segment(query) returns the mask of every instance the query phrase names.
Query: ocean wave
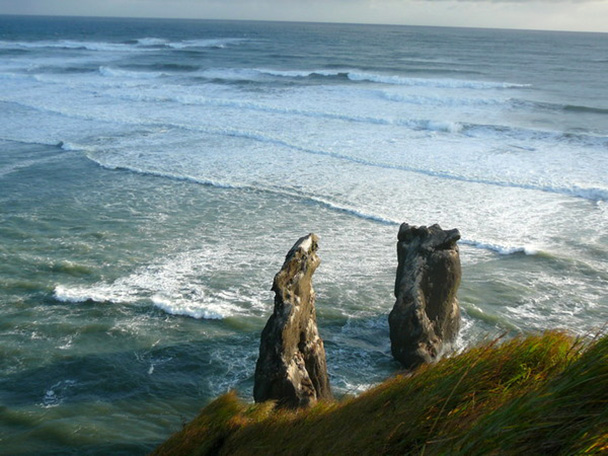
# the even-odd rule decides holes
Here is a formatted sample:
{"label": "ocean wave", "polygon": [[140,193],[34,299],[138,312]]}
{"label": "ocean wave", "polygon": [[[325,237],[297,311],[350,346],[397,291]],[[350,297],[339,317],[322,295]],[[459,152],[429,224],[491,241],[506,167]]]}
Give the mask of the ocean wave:
{"label": "ocean wave", "polygon": [[284,70],[262,69],[259,68],[252,70],[258,73],[271,76],[289,78],[307,78],[316,76],[331,77],[338,77],[347,78],[349,73],[345,71],[327,70],[320,69],[316,70]]}
{"label": "ocean wave", "polygon": [[[300,116],[312,117],[380,125],[392,125],[401,126],[415,130],[443,132],[481,138],[486,137],[505,137],[518,141],[568,142],[593,147],[608,147],[608,136],[582,132],[566,132],[518,127],[496,124],[471,123],[454,120],[398,118],[345,114],[341,112],[318,111],[287,107],[281,107],[249,101],[217,98],[186,94],[148,95],[130,92],[113,95],[117,99],[151,102],[174,102],[186,105],[194,105],[222,107]],[[516,103],[518,101],[510,99],[506,100],[478,98],[441,98],[393,95],[381,91],[373,92],[378,96],[390,98],[394,96],[396,100],[401,99],[406,102],[443,106],[494,105]],[[145,77],[158,77],[164,73],[143,73]],[[140,73],[126,73],[125,78],[136,78]]]}
{"label": "ocean wave", "polygon": [[57,285],[53,291],[53,297],[58,301],[68,303],[81,303],[89,301],[102,303],[111,302],[123,302],[127,299],[123,296],[119,296],[115,293],[112,293],[109,287],[103,289],[99,286],[95,288],[79,287],[72,287],[61,285]]}
{"label": "ocean wave", "polygon": [[424,106],[458,107],[465,106],[490,106],[509,105],[511,101],[494,98],[480,98],[458,97],[436,96],[429,96],[406,94],[391,92],[385,90],[375,91],[376,96],[385,100],[408,104]]}
{"label": "ocean wave", "polygon": [[89,149],[90,149],[90,147],[85,145],[69,142],[68,142],[61,141],[56,144],[55,145],[65,151],[85,151]]}
{"label": "ocean wave", "polygon": [[326,70],[321,69],[317,70],[281,71],[277,70],[257,69],[260,73],[274,76],[296,78],[302,78],[315,76],[334,77],[340,77],[345,78],[351,81],[359,82],[363,81],[391,85],[424,87],[447,88],[486,89],[500,89],[530,87],[527,85],[510,83],[506,82],[496,82],[474,81],[457,79],[415,78],[401,76],[362,72],[355,70],[344,71]]}
{"label": "ocean wave", "polygon": [[165,178],[176,181],[189,182],[201,185],[224,189],[257,190],[253,187],[248,185],[242,185],[234,183],[226,183],[208,179],[199,178],[191,176],[177,174],[160,170],[147,170],[139,167],[123,164],[109,163],[104,161],[89,154],[86,157],[104,169],[115,171],[125,171],[143,175]]}
{"label": "ocean wave", "polygon": [[[300,191],[299,192],[273,187],[267,187],[260,185],[251,185],[235,183],[215,182],[210,180],[183,176],[157,171],[148,171],[133,167],[122,166],[111,168],[113,169],[181,181],[187,181],[197,184],[223,189],[245,190],[271,194],[310,202],[333,211],[344,213],[356,218],[390,226],[398,226],[403,222],[367,212],[350,205],[333,201],[330,197],[312,194]],[[502,255],[524,254],[528,256],[535,256],[544,254],[537,245],[531,244],[514,245],[463,238],[459,243],[475,248],[490,251]],[[177,313],[181,312],[179,303],[175,303],[173,312]],[[187,306],[183,308],[183,312],[187,312]],[[100,166],[105,166],[97,161]]]}
{"label": "ocean wave", "polygon": [[202,48],[215,48],[222,49],[228,46],[241,44],[251,41],[246,38],[209,38],[205,39],[186,40],[175,42],[168,42],[164,43],[164,46],[174,49],[180,50],[184,50]]}
{"label": "ocean wave", "polygon": [[335,211],[344,212],[359,218],[390,225],[399,225],[398,221],[392,220],[376,215],[363,212],[356,208],[349,206],[336,203],[325,197],[299,192],[292,191],[274,186],[252,185],[235,182],[223,182],[202,178],[177,174],[158,170],[147,170],[139,167],[122,164],[120,165],[107,163],[98,158],[88,156],[89,159],[103,168],[111,170],[132,172],[138,174],[164,178],[176,181],[183,181],[205,186],[208,186],[220,189],[244,190],[263,193],[267,193],[302,200],[306,200]]}
{"label": "ocean wave", "polygon": [[524,107],[536,110],[538,109],[548,111],[562,112],[583,113],[604,115],[608,114],[608,108],[580,105],[564,104],[547,102],[524,100],[512,100],[513,105],[517,107]]}
{"label": "ocean wave", "polygon": [[[504,181],[497,179],[490,179],[422,168],[398,164],[374,161],[345,154],[317,149],[312,149],[288,142],[282,139],[268,136],[261,133],[227,128],[220,128],[194,127],[190,125],[185,125],[174,123],[172,127],[231,137],[236,137],[273,144],[307,154],[325,156],[366,166],[410,172],[427,176],[463,182],[495,186],[553,193],[595,201],[608,201],[608,189],[597,187],[571,186],[559,186],[525,183],[513,181]],[[463,128],[459,125],[453,125],[449,122],[418,121],[419,127],[430,130],[437,129],[444,131]],[[178,175],[170,176],[161,171],[162,176],[183,180],[188,180],[199,183],[226,188],[243,188],[248,186],[243,186],[224,183],[202,181],[194,177]]]}
{"label": "ocean wave", "polygon": [[49,141],[35,141],[15,139],[5,138],[0,138],[0,141],[4,141],[18,144],[27,145],[35,145],[48,146],[62,148],[63,142],[61,141],[58,142],[53,140]]}
{"label": "ocean wave", "polygon": [[102,76],[116,78],[143,79],[153,79],[162,77],[167,75],[167,73],[161,72],[134,71],[115,68],[104,66],[100,66],[98,71]]}
{"label": "ocean wave", "polygon": [[[411,172],[428,176],[457,181],[495,186],[553,193],[595,201],[608,201],[608,189],[599,187],[569,186],[558,186],[506,181],[469,176],[445,171],[439,171],[411,166],[374,161],[356,157],[341,153],[324,150],[312,149],[293,144],[281,139],[269,137],[259,133],[222,129],[212,129],[205,132],[245,138],[278,145],[308,154],[326,156],[367,166]],[[441,129],[441,131],[448,131],[452,128],[459,129],[459,125],[452,126],[451,122],[417,121],[420,128],[429,129]]]}
{"label": "ocean wave", "polygon": [[239,315],[253,315],[266,308],[259,293],[242,292],[234,288],[219,290],[207,281],[217,273],[233,267],[230,260],[239,262],[238,255],[228,251],[225,247],[214,246],[169,255],[157,262],[138,267],[132,272],[113,281],[104,281],[86,285],[74,285],[58,284],[54,287],[53,296],[58,302],[73,303],[93,302],[113,304],[151,305],[171,315],[181,315],[199,319],[221,319]]}
{"label": "ocean wave", "polygon": [[191,301],[171,299],[161,295],[155,295],[151,297],[153,305],[168,314],[191,317],[197,319],[203,319],[220,320],[226,318],[228,315],[220,309],[215,310],[210,309],[208,305],[204,308],[200,307],[200,303],[195,303]]}
{"label": "ocean wave", "polygon": [[218,68],[208,70],[202,74],[216,79],[235,80],[244,80],[249,79],[255,81],[263,77],[268,77],[297,79],[314,78],[320,77],[338,79],[354,82],[371,82],[381,84],[390,85],[455,89],[474,89],[478,90],[522,88],[530,87],[530,85],[505,82],[496,82],[441,78],[417,78],[386,74],[363,72],[355,69],[345,70],[318,69],[308,70],[282,70],[262,68],[241,69],[231,68]]}
{"label": "ocean wave", "polygon": [[[456,120],[399,118],[345,114],[341,112],[322,111],[301,109],[294,107],[282,107],[248,101],[225,99],[186,94],[149,95],[134,92],[132,84],[140,82],[136,80],[151,80],[171,76],[171,71],[196,71],[194,67],[176,68],[157,67],[165,71],[137,71],[104,66],[100,66],[98,72],[110,80],[115,80],[119,89],[123,83],[128,90],[108,95],[118,99],[157,102],[174,102],[189,105],[203,105],[252,110],[282,114],[322,118],[380,125],[395,125],[422,131],[431,131],[465,135],[478,138],[491,137],[509,138],[516,141],[567,142],[593,147],[608,147],[608,136],[583,132],[566,132],[519,127],[497,124],[472,123]],[[426,97],[395,95],[382,91],[372,92],[379,96],[416,104],[443,106],[496,105],[503,103],[516,105],[529,102],[514,99],[502,100],[494,98],[448,97]],[[230,70],[230,74],[235,78],[246,77],[256,70]],[[221,76],[212,74],[214,70],[206,70],[201,73],[213,78]]]}
{"label": "ocean wave", "polygon": [[148,37],[143,37],[145,38],[141,38],[130,41],[127,41],[126,44],[135,44],[143,46],[163,46],[169,42],[170,41],[164,38]]}
{"label": "ocean wave", "polygon": [[602,108],[586,106],[572,105],[565,105],[563,108],[564,111],[570,111],[578,113],[585,113],[600,114],[604,115],[608,114],[608,108]]}
{"label": "ocean wave", "polygon": [[468,239],[460,239],[459,243],[480,249],[487,250],[503,255],[524,254],[528,256],[535,256],[539,254],[539,248],[533,245],[503,245],[495,243],[484,242]]}
{"label": "ocean wave", "polygon": [[335,203],[326,198],[310,195],[289,195],[291,196],[295,196],[299,198],[305,198],[322,206],[332,210],[345,213],[358,218],[379,223],[385,225],[400,225],[400,222],[376,215],[364,212],[356,208],[349,206]]}
{"label": "ocean wave", "polygon": [[425,130],[439,132],[459,133],[464,127],[459,122],[423,119],[395,119],[378,117],[349,115],[347,114],[279,107],[247,101],[213,98],[194,95],[149,95],[133,93],[119,95],[118,98],[127,101],[137,101],[158,103],[169,102],[174,102],[186,105],[208,106],[221,107],[298,116],[346,121],[350,122],[365,123],[380,125],[395,125],[407,127],[416,130]]}
{"label": "ocean wave", "polygon": [[443,88],[482,89],[499,89],[520,88],[531,87],[526,84],[520,84],[505,82],[494,82],[453,79],[414,78],[392,75],[388,75],[360,72],[348,72],[348,79],[355,81],[366,81],[393,85],[416,86]]}
{"label": "ocean wave", "polygon": [[101,42],[87,41],[63,40],[56,41],[0,41],[0,49],[54,49],[77,50],[99,51],[110,52],[130,52],[138,50],[130,45],[122,43]]}
{"label": "ocean wave", "polygon": [[[405,171],[444,179],[503,187],[519,188],[529,190],[553,193],[582,198],[593,201],[608,201],[608,189],[600,187],[576,185],[564,186],[502,180],[495,178],[491,179],[445,171],[439,171],[407,165],[374,161],[345,154],[321,149],[313,149],[289,142],[283,139],[267,135],[262,132],[241,130],[230,128],[219,128],[200,125],[185,124],[178,122],[164,122],[161,126],[230,137],[237,137],[276,145],[309,154],[324,156],[368,166]],[[491,132],[506,135],[515,133],[519,134],[518,139],[522,139],[522,132],[532,137],[543,135],[555,135],[558,139],[574,141],[595,140],[601,145],[608,144],[608,138],[602,137],[593,137],[589,135],[574,135],[535,131],[487,125],[460,124],[447,121],[423,120],[410,120],[404,119],[396,124],[420,130],[437,131],[473,135],[487,134]],[[388,119],[360,118],[346,117],[351,121],[384,123],[397,122]],[[83,118],[89,120],[89,116],[68,113],[63,110],[50,110],[56,113],[77,118]],[[159,126],[158,122],[146,122],[141,119],[133,119],[131,123],[136,125]],[[183,180],[197,179],[186,176],[174,176]],[[121,122],[129,124],[128,119],[121,118]],[[107,167],[120,166],[105,163]],[[336,118],[345,118],[336,114]],[[218,185],[215,181],[209,185]],[[232,184],[226,186],[232,189]]]}
{"label": "ocean wave", "polygon": [[554,143],[566,142],[575,143],[591,147],[608,147],[608,136],[599,134],[587,133],[563,132],[559,131],[535,129],[493,124],[462,123],[462,133],[469,136],[478,137],[493,137],[510,138],[514,140],[525,141],[542,141]]}
{"label": "ocean wave", "polygon": [[174,63],[155,63],[157,64],[143,65],[140,67],[142,70],[165,71],[176,72],[180,73],[185,72],[192,72],[196,71],[200,69],[199,65],[182,64]]}
{"label": "ocean wave", "polygon": [[50,40],[28,41],[14,41],[0,40],[0,49],[11,50],[63,49],[66,50],[82,50],[102,52],[141,52],[152,51],[159,48],[166,48],[180,50],[186,49],[209,48],[224,48],[230,45],[237,45],[251,40],[244,38],[213,38],[178,41],[172,41],[164,38],[146,37],[125,42],[102,42],[79,40]]}

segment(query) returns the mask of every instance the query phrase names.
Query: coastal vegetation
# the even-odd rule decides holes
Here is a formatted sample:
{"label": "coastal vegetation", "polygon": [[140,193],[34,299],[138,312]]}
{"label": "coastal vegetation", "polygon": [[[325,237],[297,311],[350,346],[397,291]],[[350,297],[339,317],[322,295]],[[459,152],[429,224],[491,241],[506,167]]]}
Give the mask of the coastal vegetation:
{"label": "coastal vegetation", "polygon": [[207,405],[198,416],[154,451],[154,456],[209,455],[454,455],[580,455],[608,453],[608,337],[576,338],[563,332],[553,332],[490,341],[438,362],[421,366],[413,373],[398,374],[357,397],[321,401],[309,408],[297,410],[277,409],[271,401],[253,405],[240,400],[234,392],[229,392]]}

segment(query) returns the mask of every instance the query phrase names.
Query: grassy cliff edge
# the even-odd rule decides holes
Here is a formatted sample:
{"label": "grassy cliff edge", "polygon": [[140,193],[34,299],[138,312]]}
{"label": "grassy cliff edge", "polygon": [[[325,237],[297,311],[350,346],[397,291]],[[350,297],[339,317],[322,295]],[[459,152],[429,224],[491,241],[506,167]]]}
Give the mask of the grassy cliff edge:
{"label": "grassy cliff edge", "polygon": [[421,368],[412,375],[395,376],[358,397],[320,403],[309,409],[297,411],[275,410],[272,403],[250,404],[240,401],[234,393],[225,394],[206,406],[198,416],[154,451],[154,456],[209,455],[458,455],[542,455],[608,454],[608,336],[585,342],[561,332],[556,331],[504,341],[496,341],[472,348],[461,354]]}

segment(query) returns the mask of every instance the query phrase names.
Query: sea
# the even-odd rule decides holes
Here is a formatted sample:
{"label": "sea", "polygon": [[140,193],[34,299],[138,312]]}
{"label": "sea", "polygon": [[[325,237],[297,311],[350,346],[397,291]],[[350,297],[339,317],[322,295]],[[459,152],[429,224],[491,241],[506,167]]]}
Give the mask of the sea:
{"label": "sea", "polygon": [[272,282],[292,244],[311,231],[318,235],[321,264],[314,276],[319,331],[325,342],[330,379],[335,396],[356,395],[400,370],[391,356],[387,316],[394,303],[397,233],[401,223],[459,229],[463,276],[458,295],[463,315],[457,350],[489,339],[559,328],[584,337],[602,330],[608,317],[608,34],[342,24],[0,16],[0,455],[145,455],[195,416],[213,398],[233,389],[246,401],[252,401],[253,378],[261,331],[273,309]]}

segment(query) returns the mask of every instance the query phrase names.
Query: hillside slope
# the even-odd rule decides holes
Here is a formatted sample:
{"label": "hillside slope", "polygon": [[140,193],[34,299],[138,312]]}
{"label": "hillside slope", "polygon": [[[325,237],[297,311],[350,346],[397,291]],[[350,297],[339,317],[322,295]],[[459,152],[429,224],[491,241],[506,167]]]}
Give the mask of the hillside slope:
{"label": "hillside slope", "polygon": [[242,403],[233,392],[220,397],[203,409],[200,415],[156,449],[153,455],[383,455],[489,455],[542,455],[608,454],[608,336],[584,343],[559,331],[501,342],[495,341],[432,365],[421,367],[414,375],[394,377],[358,397],[322,403],[304,411],[277,411],[269,403],[255,405]]}

